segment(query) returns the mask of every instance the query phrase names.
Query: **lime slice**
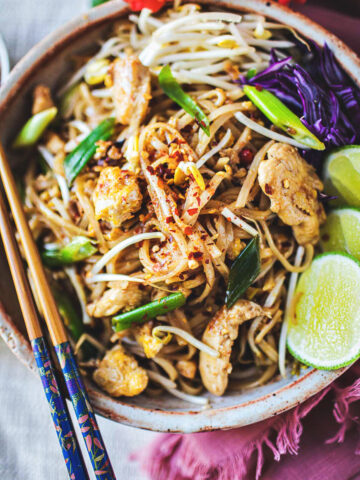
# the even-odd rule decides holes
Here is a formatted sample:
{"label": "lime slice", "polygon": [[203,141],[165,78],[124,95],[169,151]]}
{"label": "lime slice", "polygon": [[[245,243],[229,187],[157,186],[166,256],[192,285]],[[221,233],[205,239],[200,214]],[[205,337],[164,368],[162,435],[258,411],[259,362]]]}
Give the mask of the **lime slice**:
{"label": "lime slice", "polygon": [[346,252],[351,255],[360,260],[360,209],[347,207],[332,210],[328,215],[326,222],[321,229],[320,240],[321,247],[325,251],[341,251]]}
{"label": "lime slice", "polygon": [[339,252],[322,254],[316,257],[309,269],[302,274],[295,291],[294,301],[296,302],[293,316],[288,321],[288,334],[287,343],[289,351],[301,362],[319,369],[333,370],[352,363],[360,356],[360,262],[347,254]]}
{"label": "lime slice", "polygon": [[337,195],[339,198],[331,204],[336,205],[350,205],[360,207],[360,145],[353,145],[339,148],[329,154],[325,162],[323,175],[324,179],[324,188],[326,194],[333,195]]}

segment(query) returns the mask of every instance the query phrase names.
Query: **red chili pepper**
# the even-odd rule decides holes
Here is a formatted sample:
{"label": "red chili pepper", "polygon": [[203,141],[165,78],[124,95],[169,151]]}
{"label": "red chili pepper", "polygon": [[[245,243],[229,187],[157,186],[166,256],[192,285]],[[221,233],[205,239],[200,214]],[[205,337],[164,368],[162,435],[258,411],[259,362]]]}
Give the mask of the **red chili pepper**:
{"label": "red chili pepper", "polygon": [[164,6],[165,2],[165,0],[128,0],[131,10],[135,11],[139,11],[143,9],[143,8],[147,8],[151,10],[153,12],[157,12],[160,8]]}

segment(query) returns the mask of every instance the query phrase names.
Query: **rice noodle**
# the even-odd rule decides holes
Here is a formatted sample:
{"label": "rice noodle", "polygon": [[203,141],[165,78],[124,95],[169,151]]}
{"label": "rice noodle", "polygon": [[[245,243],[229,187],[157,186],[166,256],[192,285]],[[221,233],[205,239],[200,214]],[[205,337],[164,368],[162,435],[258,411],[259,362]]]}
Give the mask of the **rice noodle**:
{"label": "rice noodle", "polygon": [[148,232],[145,233],[134,235],[120,242],[105,254],[94,266],[91,271],[91,275],[94,275],[100,272],[105,265],[109,262],[123,250],[129,246],[147,239],[159,239],[163,241],[165,237],[162,233],[158,232]]}
{"label": "rice noodle", "polygon": [[218,358],[220,353],[218,352],[202,342],[198,340],[190,334],[184,330],[176,327],[164,325],[159,325],[161,326],[154,327],[152,331],[152,335],[157,338],[158,333],[171,333],[179,336],[185,340],[188,343],[192,345],[199,350],[204,352],[213,357]]}
{"label": "rice noodle", "polygon": [[257,236],[258,235],[258,231],[249,225],[241,219],[234,214],[230,209],[226,207],[222,209],[221,214],[229,221],[233,223],[237,226],[241,228],[248,233],[253,236]]}
{"label": "rice noodle", "polygon": [[303,149],[309,149],[309,146],[305,145],[291,138],[273,131],[262,126],[257,123],[239,111],[234,115],[238,121],[248,127],[252,130],[266,137],[279,142],[286,143],[298,148]]}
{"label": "rice noodle", "polygon": [[[282,324],[280,335],[278,351],[279,353],[279,371],[283,378],[286,378],[286,367],[285,363],[286,351],[286,345],[287,329],[289,313],[296,286],[298,276],[298,272],[293,271],[290,276],[290,277],[286,302],[284,320]],[[299,246],[296,253],[294,265],[297,267],[300,266],[305,250],[303,246]]]}

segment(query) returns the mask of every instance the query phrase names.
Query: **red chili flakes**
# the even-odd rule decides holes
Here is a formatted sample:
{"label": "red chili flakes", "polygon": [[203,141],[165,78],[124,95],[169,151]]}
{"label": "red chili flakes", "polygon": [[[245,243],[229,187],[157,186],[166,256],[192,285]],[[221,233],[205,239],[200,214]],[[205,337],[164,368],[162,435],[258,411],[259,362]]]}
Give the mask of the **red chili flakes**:
{"label": "red chili flakes", "polygon": [[178,208],[175,208],[174,211],[175,215],[178,216],[179,216],[179,212]]}
{"label": "red chili flakes", "polygon": [[155,171],[153,167],[152,166],[148,166],[147,169],[148,172],[153,175],[155,174]]}
{"label": "red chili flakes", "polygon": [[205,264],[209,264],[210,262],[210,260],[209,259],[205,259]]}
{"label": "red chili flakes", "polygon": [[199,251],[192,251],[194,252],[190,252],[188,256],[189,259],[201,260],[203,257],[203,253]]}
{"label": "red chili flakes", "polygon": [[257,84],[255,85],[256,91],[257,89],[260,93],[263,89],[263,87],[261,85]]}
{"label": "red chili flakes", "polygon": [[191,208],[187,210],[187,213],[192,216],[193,215],[194,215],[198,212],[198,208]]}
{"label": "red chili flakes", "polygon": [[246,165],[250,165],[254,157],[254,155],[252,151],[248,148],[245,148],[240,151],[239,155],[241,163]]}
{"label": "red chili flakes", "polygon": [[186,228],[185,226],[184,233],[187,235],[191,235],[193,232],[193,228],[191,226],[187,226]]}
{"label": "red chili flakes", "polygon": [[273,192],[272,188],[269,184],[265,184],[265,193],[269,195],[271,195]]}
{"label": "red chili flakes", "polygon": [[172,223],[173,220],[171,216],[167,216],[165,220],[167,224]]}
{"label": "red chili flakes", "polygon": [[196,199],[197,202],[200,207],[201,199],[200,201],[200,196],[197,196]]}

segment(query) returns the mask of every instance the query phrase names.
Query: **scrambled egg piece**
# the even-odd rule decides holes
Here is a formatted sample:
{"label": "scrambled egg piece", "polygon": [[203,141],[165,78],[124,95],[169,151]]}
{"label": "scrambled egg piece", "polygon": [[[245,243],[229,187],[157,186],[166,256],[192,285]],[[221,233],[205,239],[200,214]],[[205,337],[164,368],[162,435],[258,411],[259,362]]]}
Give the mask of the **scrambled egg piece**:
{"label": "scrambled egg piece", "polygon": [[134,333],[136,341],[142,346],[145,354],[147,358],[152,358],[156,356],[159,352],[163,346],[163,342],[157,338],[152,336],[152,330],[153,322],[148,322],[140,326],[134,327]]}
{"label": "scrambled egg piece", "polygon": [[111,350],[107,352],[105,356],[100,363],[99,367],[94,371],[93,378],[96,383],[113,397],[128,396],[134,396],[139,394],[147,388],[148,378],[146,371],[139,366],[135,358],[125,352],[122,346],[118,345]]}
{"label": "scrambled egg piece", "polygon": [[318,201],[318,191],[323,189],[323,184],[316,174],[315,169],[302,158],[294,147],[286,144],[276,143],[268,150],[268,160],[261,162],[258,172],[258,180],[261,188],[271,201],[271,210],[276,213],[285,224],[292,226],[294,235],[298,243],[302,245],[309,243],[316,244],[319,238],[319,228],[326,218],[322,204]]}
{"label": "scrambled egg piece", "polygon": [[220,353],[218,358],[213,357],[202,351],[200,353],[199,364],[200,374],[204,385],[209,392],[219,396],[223,395],[228,385],[228,376],[232,370],[232,366],[230,362],[230,358],[233,344],[238,335],[239,326],[246,321],[258,316],[266,315],[264,311],[257,303],[242,299],[237,301],[235,305],[228,310],[225,306],[220,309],[208,324],[202,337],[202,341]]}
{"label": "scrambled egg piece", "polygon": [[118,122],[125,125],[139,126],[144,119],[146,114],[151,95],[150,72],[148,68],[143,65],[136,55],[131,55],[121,59],[117,59],[113,64],[111,69],[112,73],[115,108],[115,115]]}
{"label": "scrambled egg piece", "polygon": [[140,289],[139,285],[133,282],[123,281],[116,282],[113,282],[115,286],[105,291],[103,295],[96,301],[87,305],[87,311],[90,316],[95,317],[104,317],[112,315],[121,310],[131,310],[140,305],[145,299],[147,295],[145,291]]}
{"label": "scrambled egg piece", "polygon": [[132,217],[132,214],[139,210],[141,207],[143,197],[138,186],[136,174],[127,170],[123,170],[116,166],[114,167],[106,167],[101,172],[95,189],[93,195],[93,200],[95,208],[95,215],[97,219],[109,222],[114,227],[119,227],[123,222]]}
{"label": "scrambled egg piece", "polygon": [[37,85],[34,90],[33,94],[33,98],[32,113],[34,115],[42,111],[50,108],[54,106],[53,100],[52,99],[50,90],[47,86],[43,85]]}

